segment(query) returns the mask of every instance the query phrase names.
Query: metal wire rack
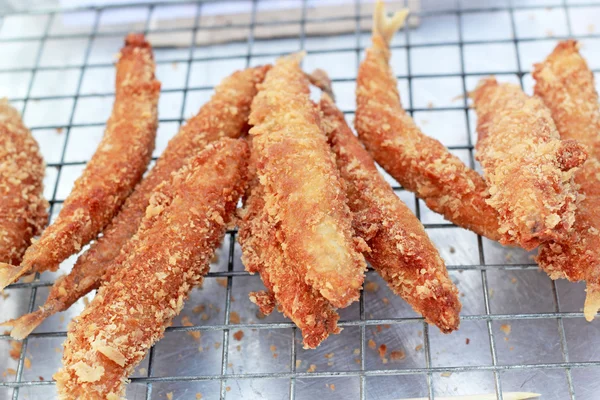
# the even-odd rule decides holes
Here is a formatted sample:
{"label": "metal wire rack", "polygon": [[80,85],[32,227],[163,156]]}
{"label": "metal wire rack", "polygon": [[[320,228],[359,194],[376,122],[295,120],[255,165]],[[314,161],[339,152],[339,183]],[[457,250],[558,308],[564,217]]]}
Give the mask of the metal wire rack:
{"label": "metal wire rack", "polygon": [[[501,400],[503,391],[532,391],[542,393],[544,399],[598,399],[600,391],[600,323],[585,323],[581,310],[583,285],[551,281],[534,265],[530,254],[504,248],[444,221],[386,175],[401,198],[414,209],[443,255],[463,295],[462,330],[446,337],[428,326],[399,299],[394,297],[371,269],[360,302],[341,312],[343,334],[329,338],[318,350],[303,351],[296,327],[280,315],[261,316],[246,298],[248,291],[260,288],[260,280],[244,272],[234,230],[228,232],[203,288],[194,291],[184,310],[134,374],[126,396],[131,399],[195,398],[268,399],[340,398],[379,399],[494,393]],[[217,1],[136,3],[69,9],[51,9],[2,14],[0,54],[12,53],[0,65],[0,87],[15,105],[22,106],[23,117],[41,143],[47,163],[46,193],[54,216],[99,139],[112,99],[112,86],[107,83],[113,67],[110,52],[116,53],[128,29],[106,28],[103,17],[133,10],[146,18],[144,25],[134,27],[151,36],[176,34],[189,36],[189,46],[156,50],[159,79],[164,82],[161,99],[159,140],[156,156],[179,125],[196,111],[227,70],[268,62],[289,51],[307,50],[306,67],[319,66],[332,72],[335,91],[350,121],[353,115],[353,90],[357,67],[370,34],[362,28],[371,18],[367,2],[349,1],[340,16],[316,17],[310,12],[328,2],[297,0],[297,11],[271,22],[260,17],[267,1],[231,2],[249,11],[247,22],[231,25],[203,24],[203,13]],[[600,15],[600,4],[563,0],[469,0],[443,1],[421,0],[417,26],[399,33],[393,42],[393,62],[405,106],[427,133],[434,135],[473,167],[473,116],[464,95],[480,76],[493,74],[531,89],[530,63],[542,60],[559,38],[575,37],[584,43],[584,52],[594,71],[600,71],[600,59],[593,53],[600,48],[600,34],[594,33],[593,21]],[[65,339],[67,321],[81,310],[81,303],[63,315],[51,318],[24,341],[16,359],[0,356],[0,367],[9,372],[0,377],[0,399],[48,399],[57,396],[51,376],[60,364],[59,344]],[[1,317],[11,318],[40,306],[57,273],[45,273],[30,282],[11,285],[0,300]],[[240,28],[249,32],[246,41],[215,46],[198,46],[195,37],[204,31],[221,31]],[[154,29],[152,23],[159,13],[171,7],[187,10],[194,22],[183,26]],[[311,26],[344,22],[353,22],[353,33],[311,37]],[[255,31],[281,25],[297,27],[297,35],[287,39],[258,40]],[[78,29],[64,31],[55,27],[67,15],[81,20]],[[9,354],[10,336],[0,335],[0,354]],[[28,29],[17,36],[11,32],[15,24],[27,24]],[[73,264],[73,257],[61,267],[62,273]],[[71,48],[66,61],[62,51]]]}

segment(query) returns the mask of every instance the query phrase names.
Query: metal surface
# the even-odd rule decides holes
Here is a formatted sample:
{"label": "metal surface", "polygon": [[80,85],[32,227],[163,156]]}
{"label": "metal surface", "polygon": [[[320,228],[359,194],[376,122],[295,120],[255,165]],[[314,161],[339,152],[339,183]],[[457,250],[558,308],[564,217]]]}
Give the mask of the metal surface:
{"label": "metal surface", "polygon": [[[532,262],[532,254],[505,248],[447,223],[386,175],[401,197],[417,213],[440,250],[462,295],[463,308],[461,330],[448,336],[427,325],[370,270],[361,301],[341,311],[343,332],[328,339],[318,350],[303,351],[298,330],[277,312],[265,319],[247,299],[248,292],[262,287],[259,276],[249,276],[243,269],[235,231],[228,232],[203,287],[194,290],[182,313],[134,374],[127,392],[128,399],[195,399],[198,392],[206,399],[301,399],[328,398],[351,399],[384,399],[488,393],[527,391],[542,393],[542,399],[600,399],[600,321],[586,323],[581,312],[585,286],[561,281],[553,282]],[[64,11],[55,9],[3,16],[0,31],[0,92],[23,110],[25,121],[33,130],[47,161],[46,191],[55,217],[73,183],[98,144],[113,101],[113,58],[129,28],[145,31],[148,35],[188,35],[190,47],[156,49],[157,75],[163,83],[156,157],[184,120],[194,114],[220,79],[236,69],[272,61],[281,54],[302,49],[307,50],[305,69],[320,67],[330,71],[339,105],[352,121],[356,72],[364,47],[369,44],[369,32],[359,29],[370,17],[367,4],[351,0],[342,15],[327,19],[311,20],[311,8],[327,2],[297,1],[299,12],[286,14],[277,22],[264,21],[260,16],[266,1],[237,4],[250,10],[247,24],[231,27],[203,25],[201,15],[213,2],[135,4]],[[435,136],[473,167],[474,117],[463,94],[474,87],[479,77],[493,73],[501,80],[520,82],[530,94],[533,82],[529,73],[533,63],[543,60],[559,38],[574,36],[583,42],[583,52],[594,71],[600,71],[600,26],[594,26],[600,15],[600,4],[567,0],[491,1],[422,1],[419,27],[395,35],[392,60],[404,104],[427,134]],[[82,300],[65,313],[50,318],[24,342],[16,360],[7,356],[12,343],[7,335],[0,335],[0,399],[49,399],[57,397],[51,375],[58,369],[68,321],[83,309]],[[76,257],[69,258],[56,273],[44,273],[32,282],[11,285],[0,299],[1,320],[12,318],[41,306],[55,277],[68,271]],[[193,38],[203,30],[248,29],[249,35],[246,42],[196,47]],[[149,27],[170,7],[185,7],[196,16],[192,24],[154,31]],[[342,19],[356,21],[355,33],[311,38],[310,26]],[[298,26],[297,38],[254,40],[254,30],[267,28],[272,23]],[[139,13],[141,22],[118,30],[105,22],[109,16],[124,10]],[[65,13],[77,18],[79,26],[65,25]],[[386,354],[381,358],[378,346],[386,344]]]}

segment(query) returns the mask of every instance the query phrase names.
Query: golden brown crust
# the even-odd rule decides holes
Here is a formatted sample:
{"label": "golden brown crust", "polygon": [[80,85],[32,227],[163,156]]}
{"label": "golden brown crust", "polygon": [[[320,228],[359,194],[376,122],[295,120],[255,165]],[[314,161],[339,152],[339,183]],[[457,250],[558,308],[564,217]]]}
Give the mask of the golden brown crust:
{"label": "golden brown crust", "polygon": [[336,156],[336,160],[342,179],[344,179],[349,206],[354,215],[354,222],[357,233],[366,241],[371,250],[364,253],[366,258],[380,275],[385,279],[392,290],[408,302],[416,311],[424,316],[427,322],[438,326],[442,332],[448,333],[458,328],[461,305],[458,296],[458,290],[449,277],[444,262],[418,219],[410,210],[395,194],[389,185],[378,172],[372,159],[353,134],[347,124],[342,113],[327,95],[323,95],[320,102],[320,107],[324,115],[323,126]]}
{"label": "golden brown crust", "polygon": [[600,247],[600,164],[600,111],[598,107],[598,95],[595,89],[593,74],[578,51],[578,44],[574,41],[564,41],[559,44],[543,63],[536,65],[533,74],[536,81],[535,94],[541,98],[551,111],[557,127],[563,139],[574,139],[588,146],[590,156],[581,169],[576,172],[575,179],[585,197],[578,205],[575,223],[573,227],[574,234],[566,240],[546,243],[540,246],[537,262],[553,279],[566,278],[572,281],[586,280],[587,292],[584,314],[588,320],[592,320],[600,307],[600,255],[597,251]]}
{"label": "golden brown crust", "polygon": [[543,99],[544,103],[550,108],[557,127],[563,139],[574,139],[587,146],[590,155],[600,159],[600,112],[598,106],[598,95],[595,88],[594,75],[581,55],[578,50],[579,46],[577,42],[573,40],[561,41],[543,63],[536,64],[532,74],[536,81],[534,90],[536,95]]}
{"label": "golden brown crust", "polygon": [[0,282],[0,288],[26,274],[48,270],[56,270],[61,262],[69,256],[77,252],[97,235],[112,219],[143,175],[152,154],[158,121],[157,108],[160,91],[160,82],[156,80],[154,75],[155,65],[150,45],[145,41],[142,35],[129,34],[116,67],[116,93],[112,113],[108,121],[103,139],[82,174],[76,181],[73,189],[65,201],[55,222],[44,231],[40,239],[27,249],[19,269],[11,269],[8,281]]}
{"label": "golden brown crust", "polygon": [[26,249],[30,244],[32,238],[40,233],[48,220],[48,203],[43,197],[43,179],[45,172],[45,165],[36,141],[21,119],[18,111],[12,107],[6,99],[1,99],[0,104],[0,254],[0,262],[11,264],[19,264]]}
{"label": "golden brown crust", "polygon": [[165,329],[181,310],[191,288],[201,283],[213,254],[227,227],[246,182],[248,147],[244,141],[225,138],[207,148],[173,175],[171,181],[161,184],[152,196],[138,231],[131,241],[121,267],[110,279],[80,316],[70,324],[63,356],[63,367],[55,376],[60,399],[116,399],[123,395],[125,383],[128,375],[143,358],[151,346],[163,336]]}
{"label": "golden brown crust", "polygon": [[500,222],[501,242],[515,241],[523,248],[531,250],[544,241],[565,239],[574,223],[577,198],[577,188],[574,182],[575,167],[581,165],[587,157],[585,150],[574,141],[561,141],[550,111],[539,98],[527,96],[519,86],[507,83],[499,84],[493,77],[482,80],[471,94],[478,117],[476,155],[483,168],[490,195],[488,203],[498,211]]}
{"label": "golden brown crust", "polygon": [[390,52],[385,40],[380,34],[374,32],[372,48],[367,49],[366,56],[359,68],[356,93],[357,105],[355,123],[359,137],[374,159],[405,188],[423,199],[429,208],[441,214],[451,222],[494,240],[500,239],[497,212],[485,202],[488,196],[487,187],[482,177],[449,152],[440,142],[423,134],[410,117],[401,106],[396,79],[389,65]]}
{"label": "golden brown crust", "polygon": [[308,82],[299,65],[299,59],[297,55],[279,59],[276,64],[268,73],[253,102],[249,124],[254,125],[250,132],[253,136],[253,149],[256,153],[257,169],[260,182],[264,187],[267,212],[281,229],[281,242],[286,259],[293,260],[304,269],[301,274],[309,285],[315,288],[335,307],[344,307],[358,299],[366,267],[364,258],[357,248],[351,225],[351,217],[332,154],[321,128],[318,108],[310,101]]}
{"label": "golden brown crust", "polygon": [[262,66],[239,71],[234,73],[217,86],[211,100],[202,106],[198,114],[191,118],[169,142],[168,146],[144,179],[138,184],[117,215],[105,229],[102,236],[78,259],[71,272],[65,277],[59,279],[51,288],[47,302],[33,313],[4,324],[14,326],[11,335],[18,339],[24,338],[47,317],[68,308],[76,301],[90,291],[99,287],[102,277],[111,263],[118,255],[124,245],[135,233],[143,216],[150,197],[156,186],[169,178],[171,174],[185,164],[186,160],[204,148],[207,144],[224,137],[237,138],[247,130],[247,122],[252,100],[257,91],[256,84],[261,83],[269,66]]}
{"label": "golden brown crust", "polygon": [[[331,334],[340,333],[337,324],[339,316],[326,299],[316,290],[306,283],[302,266],[292,258],[288,258],[282,248],[282,230],[269,216],[265,204],[263,187],[255,176],[250,182],[240,223],[239,238],[243,253],[242,260],[247,271],[260,274],[267,291],[250,294],[250,300],[257,305],[264,314],[271,314],[276,303],[282,313],[293,321],[301,329],[304,348],[315,348]],[[254,169],[251,163],[250,171]]]}

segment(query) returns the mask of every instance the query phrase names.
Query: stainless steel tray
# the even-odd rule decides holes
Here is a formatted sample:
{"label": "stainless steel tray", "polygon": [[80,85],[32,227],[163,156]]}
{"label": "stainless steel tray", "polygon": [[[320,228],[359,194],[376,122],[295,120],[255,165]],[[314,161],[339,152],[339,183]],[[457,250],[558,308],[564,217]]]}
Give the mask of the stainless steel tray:
{"label": "stainless steel tray", "polygon": [[[244,272],[234,231],[228,232],[203,288],[196,288],[181,315],[136,371],[126,393],[130,399],[195,399],[198,392],[206,399],[395,399],[469,394],[526,391],[542,393],[542,399],[600,399],[600,320],[588,324],[581,313],[585,286],[561,281],[553,282],[532,262],[532,254],[503,247],[447,223],[386,175],[401,197],[417,213],[440,250],[462,294],[463,316],[460,331],[446,336],[427,326],[402,300],[393,295],[374,271],[369,271],[361,302],[341,311],[343,331],[312,351],[303,351],[297,329],[277,312],[264,319],[247,299],[248,292],[262,287],[260,279]],[[47,163],[46,190],[55,217],[71,187],[100,140],[113,100],[114,58],[128,30],[141,30],[162,47],[156,48],[157,74],[163,85],[159,111],[161,120],[155,156],[159,155],[182,121],[194,114],[209,97],[214,86],[232,70],[273,61],[278,55],[303,49],[308,52],[304,65],[307,71],[320,66],[332,75],[339,104],[352,122],[356,69],[369,40],[370,3],[358,0],[306,1],[284,2],[289,10],[280,12],[276,22],[268,17],[273,1],[178,3],[168,2],[40,10],[4,15],[0,30],[0,93],[23,110],[25,120],[40,143]],[[474,116],[463,95],[482,76],[495,73],[500,80],[519,82],[531,93],[531,63],[543,60],[559,38],[572,36],[581,40],[585,57],[596,72],[600,65],[600,2],[551,0],[506,1],[484,0],[440,1],[422,0],[411,29],[398,33],[393,42],[392,66],[397,74],[403,103],[426,133],[437,138],[473,166]],[[60,364],[61,348],[69,320],[83,309],[82,300],[67,312],[50,318],[24,342],[16,360],[9,357],[11,339],[0,335],[0,399],[52,399],[57,395],[51,377]],[[11,285],[0,298],[0,320],[16,317],[42,304],[54,279],[73,265],[73,256],[55,273],[44,273],[31,282]],[[247,40],[211,45],[203,39],[231,29],[247,32]],[[353,31],[314,35],[320,26],[352,22]],[[249,15],[232,23],[213,17],[218,7]],[[286,26],[286,38],[271,38],[263,33],[275,26]],[[338,14],[323,16],[319,7],[340,7]],[[381,358],[378,347],[385,343],[387,354]],[[173,23],[172,15],[187,16]]]}

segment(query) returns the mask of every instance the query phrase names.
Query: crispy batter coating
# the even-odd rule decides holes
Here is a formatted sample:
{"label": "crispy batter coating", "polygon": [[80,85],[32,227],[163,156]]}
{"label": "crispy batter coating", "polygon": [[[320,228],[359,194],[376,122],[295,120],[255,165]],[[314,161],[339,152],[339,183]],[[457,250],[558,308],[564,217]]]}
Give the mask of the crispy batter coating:
{"label": "crispy batter coating", "polygon": [[597,251],[600,247],[600,168],[600,111],[598,107],[598,95],[595,89],[593,74],[578,51],[578,44],[574,41],[561,41],[544,62],[536,65],[533,74],[536,81],[535,94],[541,98],[551,111],[558,130],[563,139],[576,139],[587,146],[590,156],[581,169],[576,172],[575,179],[585,197],[578,206],[572,237],[562,241],[545,243],[540,246],[537,262],[553,279],[566,278],[572,281],[587,280],[587,292],[584,313],[587,320],[591,321],[600,307],[600,255]]}
{"label": "crispy batter coating", "polygon": [[102,236],[78,259],[71,272],[66,276],[59,278],[51,288],[47,302],[34,312],[2,324],[14,327],[10,335],[17,339],[23,339],[46,318],[55,313],[66,310],[77,300],[92,290],[98,288],[107,269],[126,243],[135,233],[143,216],[150,197],[156,186],[169,178],[171,174],[185,164],[186,160],[204,148],[207,144],[224,137],[237,138],[247,130],[247,122],[252,100],[257,91],[256,84],[261,83],[269,66],[261,66],[236,72],[227,78],[217,87],[210,101],[203,105],[198,114],[191,118],[169,142],[167,147],[154,166],[126,201],[119,213],[104,231]]}
{"label": "crispy batter coating", "polygon": [[335,105],[328,95],[324,94],[320,102],[320,107],[324,115],[323,124],[336,158],[341,177],[344,179],[349,206],[354,215],[354,225],[356,230],[367,243],[371,250],[364,253],[367,259],[378,273],[385,279],[392,290],[404,299],[419,313],[423,315],[428,323],[435,324],[443,333],[448,333],[458,328],[461,305],[458,296],[458,290],[449,277],[444,263],[437,250],[427,235],[420,221],[398,197],[377,170],[371,157],[353,134],[346,122],[343,114]]}
{"label": "crispy batter coating", "polygon": [[124,393],[126,379],[154,343],[162,337],[165,329],[180,311],[191,289],[202,282],[215,249],[224,233],[246,184],[248,146],[244,141],[226,138],[209,146],[173,175],[171,181],[165,181],[152,196],[139,230],[132,239],[123,261],[123,265],[99,291],[95,298],[79,317],[70,324],[63,356],[63,368],[54,375],[60,399],[119,399]]}
{"label": "crispy batter coating", "polygon": [[40,239],[27,249],[20,267],[2,265],[0,272],[0,289],[29,273],[56,270],[61,262],[69,256],[81,250],[83,246],[92,240],[109,223],[142,176],[152,155],[158,122],[157,108],[160,91],[160,82],[156,80],[154,75],[155,65],[150,44],[140,34],[129,34],[117,65],[116,92],[112,113],[108,121],[103,139],[82,174],[76,181],[73,189],[65,201],[55,222],[44,231]]}
{"label": "crispy batter coating", "polygon": [[298,54],[279,59],[276,64],[268,73],[253,102],[249,121],[253,128],[249,131],[253,136],[253,149],[256,153],[258,177],[264,188],[266,208],[274,223],[281,228],[281,243],[286,259],[292,260],[303,269],[300,274],[305,277],[306,282],[317,290],[335,307],[344,307],[358,299],[363,280],[366,263],[358,248],[361,241],[353,237],[350,213],[331,151],[321,128],[318,107],[310,101],[308,81],[300,68]]}
{"label": "crispy batter coating", "polygon": [[18,111],[12,107],[6,99],[0,99],[0,199],[0,262],[11,264],[19,264],[26,249],[30,244],[32,238],[40,233],[48,220],[48,203],[43,197],[43,179],[45,171],[45,164],[36,141],[22,121]]}
{"label": "crispy batter coating", "polygon": [[536,81],[534,90],[536,95],[543,99],[544,103],[550,108],[561,138],[566,139],[574,139],[587,146],[590,155],[600,159],[600,113],[598,107],[598,95],[595,88],[593,72],[589,68],[586,62],[579,52],[579,44],[573,40],[561,41],[543,63],[536,64],[532,74]]}
{"label": "crispy batter coating", "polygon": [[507,83],[500,84],[493,78],[482,79],[476,89],[470,93],[478,117],[476,155],[483,168],[490,195],[488,203],[498,211],[501,225],[502,242],[514,241],[524,248],[530,250],[536,247],[543,241],[566,238],[574,222],[577,197],[577,188],[574,182],[575,168],[583,163],[587,156],[585,149],[574,140],[561,140],[549,110],[538,97],[527,96],[519,86]]}
{"label": "crispy batter coating", "polygon": [[374,159],[405,188],[423,199],[429,208],[456,224],[494,240],[500,239],[498,219],[496,211],[485,202],[488,196],[487,187],[482,177],[449,152],[440,142],[423,134],[412,119],[402,107],[397,87],[397,82],[389,63],[390,56],[389,41],[394,33],[390,27],[398,26],[394,19],[386,21],[383,4],[378,1],[375,12],[372,45],[366,52],[366,57],[361,64],[358,72],[356,96],[357,102],[355,125],[360,139]]}
{"label": "crispy batter coating", "polygon": [[[331,334],[340,333],[337,323],[339,316],[326,299],[316,290],[305,282],[302,266],[294,259],[287,258],[282,246],[283,242],[281,228],[275,224],[265,204],[263,187],[255,176],[250,182],[240,223],[239,238],[243,250],[242,260],[247,271],[251,273],[259,273],[268,291],[250,293],[250,300],[258,306],[266,316],[272,312],[276,304],[284,315],[291,319],[301,329],[304,348],[315,348]],[[251,162],[251,172],[253,167]]]}

